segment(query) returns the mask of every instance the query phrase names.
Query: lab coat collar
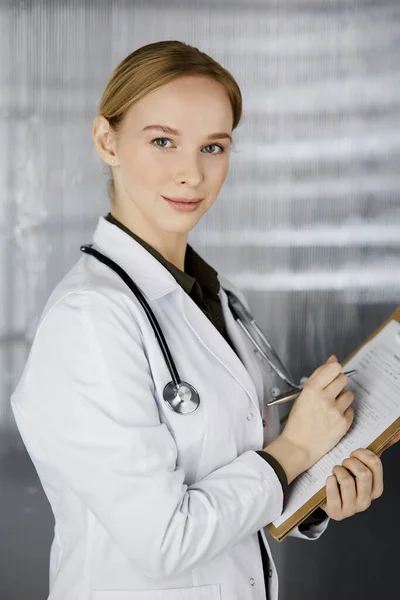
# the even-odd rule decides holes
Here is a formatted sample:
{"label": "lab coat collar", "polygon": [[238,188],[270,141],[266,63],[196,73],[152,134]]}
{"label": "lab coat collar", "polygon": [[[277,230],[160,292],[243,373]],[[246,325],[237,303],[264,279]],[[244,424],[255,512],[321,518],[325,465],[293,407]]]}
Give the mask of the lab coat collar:
{"label": "lab coat collar", "polygon": [[221,300],[227,331],[236,348],[240,358],[235,353],[223,337],[190,297],[186,294],[169,271],[149,252],[132,237],[101,216],[92,239],[96,248],[121,266],[139,287],[148,301],[158,300],[167,294],[178,289],[180,293],[181,306],[185,318],[190,326],[208,350],[232,375],[240,384],[250,397],[255,407],[262,411],[262,399],[263,389],[259,370],[255,363],[254,354],[244,350],[243,334],[236,323],[229,309],[226,292],[220,287],[219,295]]}
{"label": "lab coat collar", "polygon": [[169,261],[153,247],[126,226],[109,212],[103,219],[115,225],[126,233],[152,254],[173,276],[177,282],[189,296],[197,282],[201,289],[201,291],[205,291],[209,294],[214,296],[218,294],[220,286],[218,278],[218,274],[192,247],[188,242],[184,259],[185,267],[183,271]]}
{"label": "lab coat collar", "polygon": [[97,249],[104,254],[120,265],[139,287],[148,300],[153,300],[162,297],[180,287],[176,280],[172,275],[157,259],[132,237],[101,216],[99,220],[93,236],[93,241]]}

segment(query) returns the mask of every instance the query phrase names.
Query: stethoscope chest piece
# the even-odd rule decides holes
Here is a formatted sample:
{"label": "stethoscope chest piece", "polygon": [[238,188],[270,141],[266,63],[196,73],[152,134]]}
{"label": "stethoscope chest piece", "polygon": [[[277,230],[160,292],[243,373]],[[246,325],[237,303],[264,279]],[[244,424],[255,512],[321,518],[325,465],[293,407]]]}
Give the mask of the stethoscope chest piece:
{"label": "stethoscope chest piece", "polygon": [[199,395],[195,388],[191,385],[184,381],[177,385],[176,385],[171,381],[164,387],[163,394],[164,401],[171,410],[180,414],[189,414],[194,412],[198,407],[200,402]]}

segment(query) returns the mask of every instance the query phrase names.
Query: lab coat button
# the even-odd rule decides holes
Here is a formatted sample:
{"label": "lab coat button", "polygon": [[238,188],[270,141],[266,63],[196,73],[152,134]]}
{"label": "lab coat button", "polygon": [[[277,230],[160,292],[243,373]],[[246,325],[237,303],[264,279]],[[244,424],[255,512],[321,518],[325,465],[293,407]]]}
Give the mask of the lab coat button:
{"label": "lab coat button", "polygon": [[266,421],[264,419],[262,421],[264,429],[266,426]]}
{"label": "lab coat button", "polygon": [[255,580],[252,578],[250,578],[250,585],[253,586],[255,585]]}
{"label": "lab coat button", "polygon": [[272,576],[272,569],[269,569],[268,573],[268,577],[271,578]]}
{"label": "lab coat button", "polygon": [[253,413],[249,412],[251,413],[248,413],[247,418],[248,422],[249,421],[253,418]]}

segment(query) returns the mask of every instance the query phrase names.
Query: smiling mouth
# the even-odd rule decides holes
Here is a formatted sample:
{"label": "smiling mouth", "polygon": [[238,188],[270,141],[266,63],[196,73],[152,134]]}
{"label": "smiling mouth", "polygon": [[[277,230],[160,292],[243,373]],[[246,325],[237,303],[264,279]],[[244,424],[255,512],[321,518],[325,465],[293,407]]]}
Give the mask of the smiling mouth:
{"label": "smiling mouth", "polygon": [[166,200],[180,204],[188,204],[186,205],[193,204],[197,204],[203,200],[205,199],[203,198],[193,199],[175,198],[171,198],[163,196],[162,197]]}

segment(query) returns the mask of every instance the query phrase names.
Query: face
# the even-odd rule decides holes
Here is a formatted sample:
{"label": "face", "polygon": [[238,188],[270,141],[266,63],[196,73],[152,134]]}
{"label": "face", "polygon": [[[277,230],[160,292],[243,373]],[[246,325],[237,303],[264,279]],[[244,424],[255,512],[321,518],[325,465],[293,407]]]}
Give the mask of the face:
{"label": "face", "polygon": [[[111,151],[100,154],[108,164],[114,157],[113,172],[116,195],[116,203],[137,227],[154,232],[186,233],[193,228],[202,216],[214,204],[228,172],[233,116],[230,101],[224,88],[215,81],[205,77],[184,77],[168,83],[140,100],[129,110],[119,131],[113,135],[106,136],[105,148]],[[191,199],[204,198],[191,212],[181,212],[162,197]],[[100,136],[101,127],[97,130]]]}

